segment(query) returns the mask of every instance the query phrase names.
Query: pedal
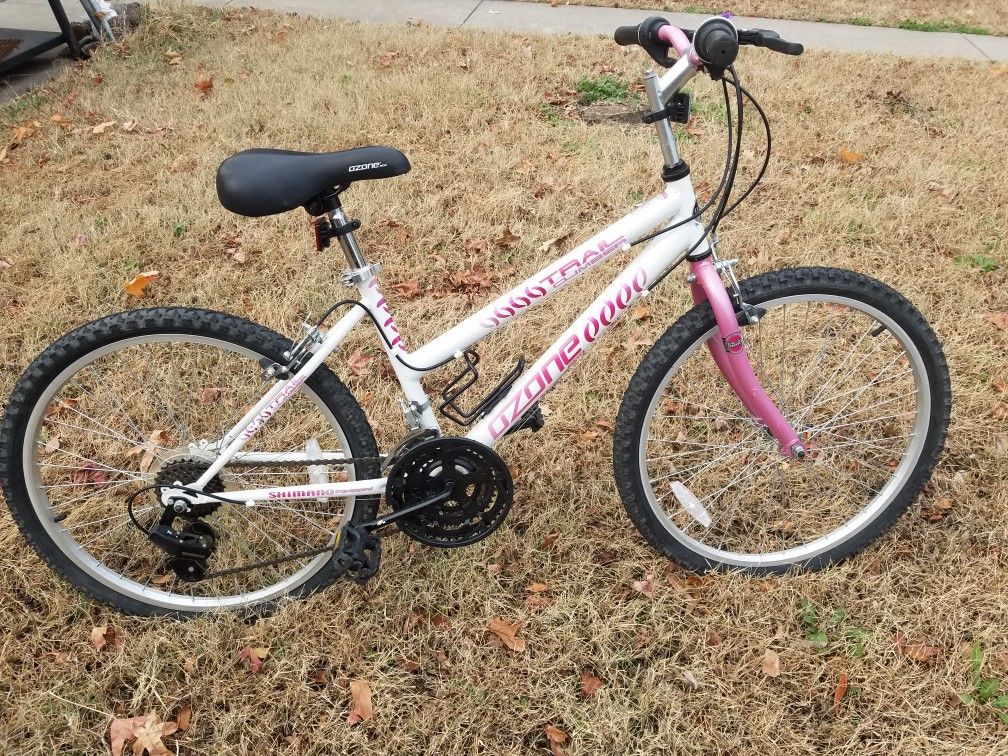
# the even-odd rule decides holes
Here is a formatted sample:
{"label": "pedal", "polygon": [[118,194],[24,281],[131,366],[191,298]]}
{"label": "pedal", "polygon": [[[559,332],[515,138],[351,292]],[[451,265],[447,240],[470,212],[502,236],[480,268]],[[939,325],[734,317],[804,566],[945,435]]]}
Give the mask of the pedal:
{"label": "pedal", "polygon": [[518,421],[512,424],[504,434],[507,435],[523,430],[529,430],[533,432],[537,432],[545,426],[545,419],[538,402],[535,402],[522,416]]}
{"label": "pedal", "polygon": [[381,552],[379,539],[373,536],[368,530],[356,525],[349,524],[340,532],[339,541],[333,555],[337,568],[353,581],[360,583],[364,583],[375,575],[379,569]]}

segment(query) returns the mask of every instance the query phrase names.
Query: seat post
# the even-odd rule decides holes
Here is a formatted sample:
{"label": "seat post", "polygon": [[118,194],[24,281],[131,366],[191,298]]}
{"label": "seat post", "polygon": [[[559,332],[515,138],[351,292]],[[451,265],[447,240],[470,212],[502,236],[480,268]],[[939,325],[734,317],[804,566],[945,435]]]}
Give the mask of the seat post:
{"label": "seat post", "polygon": [[[365,267],[366,263],[359,245],[351,228],[347,228],[343,233],[339,234],[338,239],[351,268],[355,270]],[[329,219],[333,228],[346,228],[350,222],[340,205],[329,210]]]}

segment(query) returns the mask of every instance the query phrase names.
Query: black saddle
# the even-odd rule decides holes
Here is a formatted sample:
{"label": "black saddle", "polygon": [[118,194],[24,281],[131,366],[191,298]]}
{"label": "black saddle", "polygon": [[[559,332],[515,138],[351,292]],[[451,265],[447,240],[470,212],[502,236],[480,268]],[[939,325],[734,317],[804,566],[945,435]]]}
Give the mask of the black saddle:
{"label": "black saddle", "polygon": [[248,149],[227,158],[218,168],[216,184],[219,200],[225,208],[240,215],[256,217],[281,213],[309,203],[357,180],[385,178],[400,175],[409,171],[411,166],[406,156],[397,149],[381,146],[370,146],[329,153],[308,153],[268,149]]}

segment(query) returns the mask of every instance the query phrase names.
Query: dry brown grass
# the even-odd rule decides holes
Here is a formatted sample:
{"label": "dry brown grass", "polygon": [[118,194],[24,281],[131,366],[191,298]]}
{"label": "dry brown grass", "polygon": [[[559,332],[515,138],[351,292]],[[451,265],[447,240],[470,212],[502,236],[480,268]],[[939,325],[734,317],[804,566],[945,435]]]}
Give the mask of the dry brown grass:
{"label": "dry brown grass", "polygon": [[[504,444],[503,456],[521,464],[515,511],[497,534],[474,547],[443,553],[390,538],[381,574],[364,588],[337,586],[252,625],[226,615],[185,623],[128,619],[78,596],[43,568],[6,517],[0,527],[0,752],[101,754],[109,716],[194,710],[191,729],[170,741],[182,753],[545,753],[547,723],[570,733],[569,753],[999,753],[1008,741],[990,709],[961,706],[954,695],[969,688],[968,645],[978,642],[988,653],[987,672],[1008,677],[1005,430],[996,385],[1003,388],[1005,336],[983,314],[1008,309],[1003,273],[1008,187],[1003,79],[985,66],[815,54],[796,60],[751,52],[739,70],[774,118],[776,155],[766,185],[724,228],[724,246],[751,271],[819,262],[872,272],[906,292],[932,320],[946,347],[953,374],[955,407],[948,450],[926,494],[877,546],[823,573],[762,580],[727,574],[694,583],[647,548],[622,511],[612,481],[607,433],[590,449],[579,438],[596,418],[612,418],[642,347],[685,306],[685,291],[672,279],[651,305],[657,317],[642,326],[626,323],[546,401],[568,408],[548,419],[545,432]],[[335,256],[313,251],[303,213],[252,222],[228,214],[215,203],[213,172],[224,156],[250,145],[335,149],[369,143],[393,143],[409,154],[415,169],[406,177],[353,187],[346,206],[364,221],[363,242],[385,266],[386,286],[416,277],[427,287],[478,263],[505,277],[529,275],[547,260],[538,246],[566,230],[581,239],[657,186],[658,152],[649,129],[583,121],[544,109],[544,94],[605,71],[634,82],[643,59],[600,39],[580,40],[576,55],[553,39],[399,27],[390,29],[249,13],[180,10],[154,16],[130,41],[127,56],[110,49],[0,112],[5,129],[36,119],[42,126],[1,164],[0,255],[12,264],[0,272],[0,393],[5,395],[32,354],[73,325],[131,305],[120,287],[138,268],[161,270],[148,301],[228,309],[291,333],[300,317],[341,296]],[[605,273],[564,294],[483,349],[484,362],[504,365],[518,352],[538,354]],[[818,653],[806,643],[800,599],[847,612],[842,625],[866,630],[864,657]],[[431,336],[475,306],[454,294],[412,301],[390,297],[414,343]],[[713,101],[700,99],[700,132],[686,149],[699,180],[712,180],[723,148]],[[396,440],[402,422],[380,383],[353,380],[385,447]],[[496,616],[525,621],[526,652],[511,653],[488,638],[487,623]],[[348,728],[349,681],[368,679],[376,708],[373,720]],[[890,638],[897,631],[942,649],[932,664],[920,664],[901,654]],[[506,225],[522,238],[510,253],[467,251],[467,240],[498,237]],[[136,130],[70,134],[49,119],[56,112],[79,125],[136,121]],[[272,648],[262,672],[252,675],[235,654],[248,645]],[[124,645],[95,652],[88,635],[101,623],[115,627]],[[954,258],[995,257],[1003,269],[986,275]],[[526,589],[534,581],[547,583],[549,605],[528,606]],[[602,679],[604,688],[586,701],[578,683],[584,670]],[[780,655],[781,676],[765,677],[760,662],[769,647]],[[632,595],[631,580],[654,575],[655,599]],[[936,524],[921,517],[942,496],[954,507]],[[221,241],[237,235],[249,262],[232,262]],[[833,693],[841,671],[852,686],[835,713]],[[447,616],[450,628],[409,619],[413,612]],[[409,233],[400,246],[382,220],[404,223]],[[211,74],[216,84],[205,100],[192,84]],[[843,146],[866,156],[854,166],[837,159]],[[549,179],[563,187],[535,199],[536,187]],[[375,348],[372,335],[362,330],[351,347]],[[168,48],[182,53],[178,66],[165,61]],[[379,61],[385,52],[399,53],[387,69]]]}
{"label": "dry brown grass", "polygon": [[625,8],[638,8],[653,11],[701,13],[721,13],[727,10],[741,16],[849,23],[864,25],[897,27],[909,22],[926,26],[925,30],[1004,35],[1008,34],[1008,4],[994,0],[958,0],[952,3],[941,0],[884,0],[878,3],[867,0],[838,0],[834,2],[823,0],[743,0],[729,5],[703,2],[681,3],[663,0],[549,0],[532,0],[554,4],[613,6]]}

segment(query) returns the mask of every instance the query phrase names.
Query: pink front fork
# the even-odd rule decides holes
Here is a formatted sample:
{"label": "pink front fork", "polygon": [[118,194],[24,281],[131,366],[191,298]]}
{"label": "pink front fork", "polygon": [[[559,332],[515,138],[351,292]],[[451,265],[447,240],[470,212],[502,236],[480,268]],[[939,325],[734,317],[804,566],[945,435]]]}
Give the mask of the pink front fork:
{"label": "pink front fork", "polygon": [[718,328],[718,334],[709,339],[706,345],[719,369],[752,417],[763,422],[779,442],[781,454],[790,457],[803,446],[797,434],[765,391],[754,372],[739,327],[737,317],[729,295],[710,256],[690,263],[695,280],[691,284],[691,292],[695,304],[706,300],[710,303]]}

